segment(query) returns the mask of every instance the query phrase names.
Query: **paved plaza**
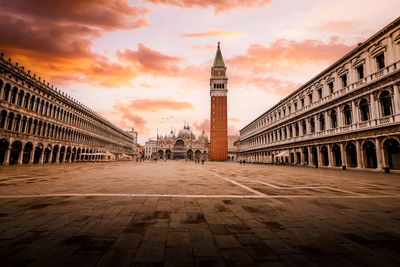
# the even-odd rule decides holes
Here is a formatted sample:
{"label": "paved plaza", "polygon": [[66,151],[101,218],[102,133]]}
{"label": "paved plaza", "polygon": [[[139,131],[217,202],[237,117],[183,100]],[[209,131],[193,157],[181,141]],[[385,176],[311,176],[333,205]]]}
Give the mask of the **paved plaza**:
{"label": "paved plaza", "polygon": [[182,161],[161,162],[121,162],[18,166],[0,166],[0,266],[7,266],[179,266],[329,266],[353,265],[364,266],[400,266],[400,175],[394,174],[284,166],[274,166],[231,163],[208,162],[204,165]]}

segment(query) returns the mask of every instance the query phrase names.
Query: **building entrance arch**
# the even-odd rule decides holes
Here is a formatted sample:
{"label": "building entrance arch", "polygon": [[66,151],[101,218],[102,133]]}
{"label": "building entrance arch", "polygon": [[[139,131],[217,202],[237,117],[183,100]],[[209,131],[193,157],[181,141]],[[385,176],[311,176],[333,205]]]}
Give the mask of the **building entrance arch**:
{"label": "building entrance arch", "polygon": [[383,145],[385,157],[386,167],[388,167],[392,169],[400,169],[400,150],[399,143],[396,139],[392,138],[390,138],[385,141]]}
{"label": "building entrance arch", "polygon": [[336,143],[334,146],[333,144],[332,150],[333,158],[333,162],[335,166],[342,166],[341,150],[339,146]]}
{"label": "building entrance arch", "polygon": [[357,167],[357,157],[356,146],[352,143],[348,143],[346,146],[347,166],[348,165],[350,167]]}
{"label": "building entrance arch", "polygon": [[33,144],[30,142],[29,142],[25,144],[23,152],[23,164],[27,164],[29,163],[31,159],[31,155],[33,148]]}
{"label": "building entrance arch", "polygon": [[0,142],[0,165],[4,164],[4,162],[6,159],[6,153],[9,148],[9,142],[5,139],[1,139]]}
{"label": "building entrance arch", "polygon": [[326,146],[323,146],[321,149],[322,162],[323,166],[329,166],[329,155],[328,150]]}
{"label": "building entrance arch", "polygon": [[377,161],[375,144],[374,143],[370,141],[366,141],[363,145],[362,149],[364,157],[364,166],[367,168],[377,168]]}
{"label": "building entrance arch", "polygon": [[43,145],[41,144],[37,144],[39,145],[35,148],[34,157],[33,163],[36,164],[38,164],[40,160],[41,155],[43,152]]}

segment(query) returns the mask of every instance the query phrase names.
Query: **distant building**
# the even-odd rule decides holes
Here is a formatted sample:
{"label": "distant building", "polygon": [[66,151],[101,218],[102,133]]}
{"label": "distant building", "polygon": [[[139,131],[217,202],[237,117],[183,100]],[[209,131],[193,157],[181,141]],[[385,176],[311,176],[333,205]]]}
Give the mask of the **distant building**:
{"label": "distant building", "polygon": [[157,147],[157,142],[156,140],[152,140],[150,139],[145,143],[144,150],[144,157],[145,159],[149,159],[156,155]]}
{"label": "distant building", "polygon": [[237,149],[235,143],[235,142],[239,140],[239,135],[230,135],[232,136],[228,136],[228,160],[237,160]]}
{"label": "distant building", "polygon": [[157,155],[159,158],[174,159],[186,159],[190,160],[195,159],[208,159],[208,139],[207,135],[203,131],[200,137],[196,139],[195,134],[191,130],[189,125],[185,125],[183,129],[182,128],[176,136],[171,130],[170,134],[164,136],[158,136],[157,141]]}
{"label": "distant building", "polygon": [[134,127],[132,127],[132,130],[128,132],[132,137],[132,147],[133,145],[132,156],[134,157],[138,157],[139,155],[139,149],[138,145],[139,146],[137,142],[138,140],[138,133],[139,132],[135,131]]}

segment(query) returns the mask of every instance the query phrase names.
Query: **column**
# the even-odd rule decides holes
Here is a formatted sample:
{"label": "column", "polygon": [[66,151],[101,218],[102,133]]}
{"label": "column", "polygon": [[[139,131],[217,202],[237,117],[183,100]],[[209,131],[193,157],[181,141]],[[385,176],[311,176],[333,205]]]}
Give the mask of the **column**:
{"label": "column", "polygon": [[345,148],[343,143],[340,143],[341,155],[342,162],[342,166],[347,166],[347,157],[345,152]]}
{"label": "column", "polygon": [[377,108],[375,98],[373,93],[371,94],[370,95],[370,101],[371,115],[371,119],[376,119],[378,116]]}
{"label": "column", "polygon": [[[19,153],[17,164],[22,164],[23,162],[23,150],[22,148],[21,151]],[[23,146],[21,147],[23,148]]]}
{"label": "column", "polygon": [[30,151],[30,155],[29,164],[33,164],[34,160],[34,158],[35,148],[33,147],[34,148]]}
{"label": "column", "polygon": [[329,165],[327,166],[331,167],[334,166],[333,159],[333,155],[331,145],[327,145],[328,153]]}
{"label": "column", "polygon": [[60,151],[61,150],[59,145],[56,155],[56,158],[55,163],[59,163]]}
{"label": "column", "polygon": [[393,98],[394,106],[394,114],[396,114],[400,112],[400,102],[399,87],[396,83],[393,87],[394,93],[394,100]]}
{"label": "column", "polygon": [[52,163],[53,147],[52,146],[52,150],[51,148],[48,159],[48,163]]}
{"label": "column", "polygon": [[343,126],[342,119],[342,113],[339,106],[337,108],[337,118],[338,128]]}
{"label": "column", "polygon": [[321,150],[320,152],[321,146],[318,146],[317,149],[317,154],[318,166],[323,166],[322,161]]}
{"label": "column", "polygon": [[44,160],[44,157],[45,147],[44,145],[39,159],[39,164],[43,164]]}
{"label": "column", "polygon": [[308,162],[308,165],[311,166],[314,164],[313,160],[311,147],[307,147],[308,153],[308,160],[307,158]]}
{"label": "column", "polygon": [[357,123],[359,121],[358,118],[358,110],[355,104],[354,99],[351,103],[352,109],[352,124]]}
{"label": "column", "polygon": [[305,165],[305,157],[304,148],[301,148],[301,156],[302,154],[301,159],[301,165]]}
{"label": "column", "polygon": [[356,146],[357,162],[357,168],[364,168],[362,160],[362,155],[361,155],[362,153],[360,144],[360,140],[356,140]]}
{"label": "column", "polygon": [[297,152],[295,149],[293,153],[294,153],[294,164],[298,164],[298,159]]}
{"label": "column", "polygon": [[382,169],[383,168],[383,164],[382,160],[383,156],[383,148],[382,150],[379,138],[376,138],[375,141],[376,151],[377,163],[377,167],[378,169]]}
{"label": "column", "polygon": [[320,124],[319,115],[314,117],[315,127],[315,132],[320,132]]}
{"label": "column", "polygon": [[10,146],[8,146],[5,152],[5,156],[4,160],[3,165],[9,165],[10,154],[11,148],[10,150]]}

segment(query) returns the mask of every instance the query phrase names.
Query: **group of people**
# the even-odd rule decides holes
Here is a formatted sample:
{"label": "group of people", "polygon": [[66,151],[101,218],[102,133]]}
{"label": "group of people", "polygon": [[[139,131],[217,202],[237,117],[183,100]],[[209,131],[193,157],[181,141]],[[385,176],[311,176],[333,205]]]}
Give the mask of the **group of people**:
{"label": "group of people", "polygon": [[203,157],[200,161],[200,158],[195,158],[195,163],[198,163],[199,164],[201,160],[202,165],[204,165],[205,160]]}
{"label": "group of people", "polygon": [[242,159],[244,160],[240,160],[240,165],[243,165],[241,164],[245,165],[246,164],[246,160]]}

